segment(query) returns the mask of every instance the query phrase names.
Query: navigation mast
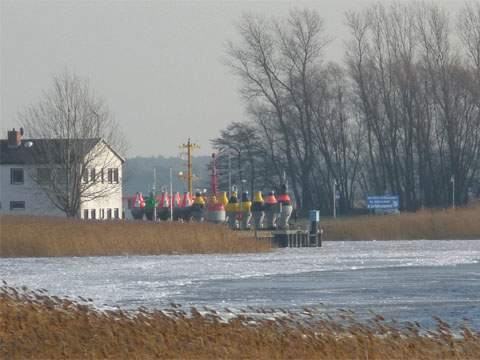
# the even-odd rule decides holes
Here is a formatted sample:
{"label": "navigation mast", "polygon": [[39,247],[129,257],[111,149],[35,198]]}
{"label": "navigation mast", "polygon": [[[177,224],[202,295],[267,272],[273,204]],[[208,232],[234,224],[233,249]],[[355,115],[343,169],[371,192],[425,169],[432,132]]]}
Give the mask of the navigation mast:
{"label": "navigation mast", "polygon": [[187,150],[187,174],[183,177],[187,182],[187,189],[189,194],[193,196],[193,182],[192,161],[192,154],[193,150],[199,149],[200,147],[197,143],[192,143],[190,138],[188,138],[187,144],[183,144],[179,147]]}

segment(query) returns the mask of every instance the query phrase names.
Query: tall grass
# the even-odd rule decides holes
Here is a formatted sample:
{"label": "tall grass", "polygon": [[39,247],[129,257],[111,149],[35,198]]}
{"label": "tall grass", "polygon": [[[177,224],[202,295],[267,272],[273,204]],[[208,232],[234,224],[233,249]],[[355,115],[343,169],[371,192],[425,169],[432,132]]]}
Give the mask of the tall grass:
{"label": "tall grass", "polygon": [[133,254],[146,255],[184,253],[227,253],[268,251],[269,246],[267,242],[248,237],[243,237],[224,226],[205,223],[172,223],[162,222],[157,224],[149,222],[119,221],[88,221],[73,219],[46,217],[14,216],[0,216],[0,257],[36,257],[59,256],[88,256]]}
{"label": "tall grass", "polygon": [[81,303],[46,295],[42,290],[34,291],[9,287],[5,285],[0,288],[0,359],[95,359],[99,358],[122,359],[130,358],[141,359],[159,358],[204,359],[220,358],[225,359],[430,359],[477,359],[480,352],[480,334],[464,328],[455,337],[447,324],[437,318],[437,330],[425,330],[415,323],[402,328],[385,322],[381,316],[377,316],[366,324],[360,324],[351,318],[340,321],[315,317],[308,309],[304,310],[302,316],[284,311],[284,316],[260,317],[240,314],[227,321],[220,318],[214,310],[208,310],[202,314],[194,307],[185,312],[178,305],[168,310],[160,311],[149,311],[142,308],[135,312],[127,312],[120,310],[101,312]]}
{"label": "tall grass", "polygon": [[424,210],[414,213],[404,213],[395,215],[371,216],[365,216],[342,219],[330,219],[322,222],[322,226],[325,232],[324,238],[328,240],[398,240],[403,239],[407,240],[420,239],[480,239],[480,205],[472,208],[461,208],[454,210]]}

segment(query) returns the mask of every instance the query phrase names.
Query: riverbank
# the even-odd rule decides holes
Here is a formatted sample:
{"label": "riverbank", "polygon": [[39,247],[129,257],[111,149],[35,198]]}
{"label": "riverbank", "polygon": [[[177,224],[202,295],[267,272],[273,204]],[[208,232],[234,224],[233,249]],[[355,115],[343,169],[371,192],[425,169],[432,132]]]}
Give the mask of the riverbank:
{"label": "riverbank", "polygon": [[454,239],[459,240],[480,239],[480,204],[474,207],[443,210],[424,210],[413,213],[406,213],[387,215],[363,216],[321,220],[321,226],[324,231],[324,239],[329,240],[413,240],[424,239],[439,240]]}
{"label": "riverbank", "polygon": [[271,248],[267,242],[248,237],[241,236],[236,232],[230,230],[225,226],[203,223],[175,223],[163,222],[156,224],[149,222],[121,221],[100,221],[58,218],[50,217],[16,216],[2,215],[0,219],[0,257],[36,257],[69,256],[141,255],[176,254],[211,253],[242,253],[267,251]]}
{"label": "riverbank", "polygon": [[439,319],[437,330],[427,331],[414,323],[405,327],[385,322],[381,316],[376,316],[367,324],[358,323],[352,313],[346,311],[342,319],[317,318],[314,313],[306,309],[300,314],[283,311],[281,315],[273,315],[271,310],[252,310],[253,314],[241,314],[225,320],[212,310],[183,309],[177,305],[165,311],[140,309],[134,312],[118,310],[101,312],[90,307],[87,299],[81,303],[69,299],[50,296],[43,291],[33,291],[5,286],[0,287],[0,357],[10,359],[43,358],[53,359],[58,358],[226,358],[230,359],[243,358],[270,359],[274,358],[343,359],[440,359],[450,358],[475,359],[480,352],[480,335],[464,327],[459,335],[454,336],[448,325]]}
{"label": "riverbank", "polygon": [[[149,222],[123,221],[99,221],[45,217],[1,215],[0,220],[0,257],[94,256],[127,255],[191,254],[198,253],[248,253],[268,251],[271,247],[267,240],[254,239],[254,233],[230,231],[226,226],[203,223],[175,223],[163,222],[156,224]],[[321,219],[321,226],[324,231],[323,240],[407,240],[426,239],[439,240],[454,239],[458,240],[480,239],[480,205],[470,208],[459,208],[455,210],[425,210],[414,213],[405,213],[394,215],[370,216],[330,219]]]}

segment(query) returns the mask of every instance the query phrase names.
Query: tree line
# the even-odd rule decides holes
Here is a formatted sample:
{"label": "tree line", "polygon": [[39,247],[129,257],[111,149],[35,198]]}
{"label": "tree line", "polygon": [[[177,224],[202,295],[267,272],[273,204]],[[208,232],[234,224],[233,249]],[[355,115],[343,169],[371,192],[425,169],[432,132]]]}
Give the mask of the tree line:
{"label": "tree line", "polygon": [[269,18],[256,14],[244,14],[238,25],[238,40],[229,42],[227,48],[227,65],[240,80],[240,92],[249,115],[247,120],[232,122],[211,142],[220,155],[221,181],[225,186],[230,168],[232,182],[238,184],[244,179],[250,191],[276,188],[284,172],[298,207],[306,210],[316,208],[329,212],[333,204],[333,187],[339,194],[337,206],[344,213],[350,213],[366,195],[396,194],[400,196],[401,209],[413,211],[422,207],[445,207],[451,205],[454,191],[456,203],[465,204],[470,195],[479,196],[480,144],[480,3],[467,3],[454,15],[435,3],[413,3],[373,4],[361,11],[346,13],[345,21],[349,36],[345,46],[344,60],[337,62],[328,61],[326,55],[331,41],[325,30],[325,23],[316,10],[294,9],[285,18]]}

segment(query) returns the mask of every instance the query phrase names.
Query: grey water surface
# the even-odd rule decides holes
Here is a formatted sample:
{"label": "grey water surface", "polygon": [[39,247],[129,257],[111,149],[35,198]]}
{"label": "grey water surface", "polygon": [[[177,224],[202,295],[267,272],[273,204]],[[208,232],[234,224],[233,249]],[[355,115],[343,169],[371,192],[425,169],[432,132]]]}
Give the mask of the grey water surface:
{"label": "grey water surface", "polygon": [[408,241],[325,242],[323,248],[303,248],[281,249],[262,254],[239,254],[139,256],[55,258],[22,258],[0,259],[0,277],[11,285],[47,289],[51,295],[92,298],[95,306],[99,308],[118,307],[132,309],[142,306],[158,309],[168,308],[171,302],[198,307],[207,306],[221,311],[225,308],[236,310],[248,307],[300,309],[307,307],[331,313],[336,309],[352,309],[361,319],[371,317],[371,311],[399,321],[418,321],[428,327],[433,326],[432,316],[437,316],[457,327],[466,320],[471,328],[480,331],[480,240],[465,240],[435,241]]}

